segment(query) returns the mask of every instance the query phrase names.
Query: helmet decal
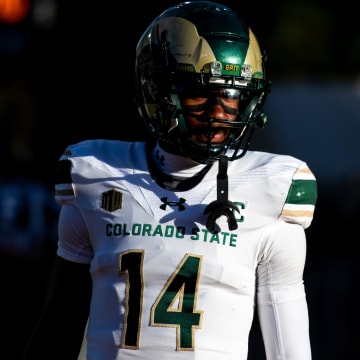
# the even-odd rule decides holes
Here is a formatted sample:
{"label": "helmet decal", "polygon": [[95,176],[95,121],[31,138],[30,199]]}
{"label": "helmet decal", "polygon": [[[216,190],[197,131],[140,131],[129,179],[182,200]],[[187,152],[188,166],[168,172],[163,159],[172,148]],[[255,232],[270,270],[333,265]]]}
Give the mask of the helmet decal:
{"label": "helmet decal", "polygon": [[256,78],[264,78],[263,69],[263,56],[262,56],[258,42],[255,36],[251,30],[249,32],[250,36],[249,41],[249,46],[244,63],[244,64],[249,65],[252,67],[251,72],[252,76]]}
{"label": "helmet decal", "polygon": [[151,40],[159,45],[163,39],[162,34],[165,34],[165,38],[169,48],[168,50],[176,60],[176,64],[181,64],[182,70],[199,72],[203,69],[204,65],[216,60],[214,53],[206,40],[198,34],[196,27],[193,23],[185,19],[177,17],[166,17],[158,21],[156,25],[157,29],[156,30],[157,36]]}

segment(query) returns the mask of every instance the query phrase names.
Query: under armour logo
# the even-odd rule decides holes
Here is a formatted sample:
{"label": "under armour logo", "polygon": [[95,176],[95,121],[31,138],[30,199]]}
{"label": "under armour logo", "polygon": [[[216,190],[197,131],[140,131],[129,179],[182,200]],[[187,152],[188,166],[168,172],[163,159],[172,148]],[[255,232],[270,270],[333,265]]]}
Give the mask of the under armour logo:
{"label": "under armour logo", "polygon": [[163,210],[166,210],[167,205],[172,207],[177,206],[179,211],[181,211],[185,210],[185,206],[183,204],[187,201],[183,198],[180,198],[178,202],[174,201],[168,201],[168,198],[166,197],[164,197],[160,200],[164,203],[159,207]]}

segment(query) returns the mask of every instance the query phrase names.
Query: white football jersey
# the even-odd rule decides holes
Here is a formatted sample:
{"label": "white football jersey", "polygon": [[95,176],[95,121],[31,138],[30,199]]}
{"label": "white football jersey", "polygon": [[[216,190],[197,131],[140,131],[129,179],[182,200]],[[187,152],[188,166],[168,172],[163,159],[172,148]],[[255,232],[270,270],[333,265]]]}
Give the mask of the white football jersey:
{"label": "white football jersey", "polygon": [[248,351],[248,338],[255,306],[258,312],[268,359],[310,360],[311,356],[308,334],[308,315],[302,276],[306,254],[306,242],[304,230],[312,221],[316,197],[316,184],[315,177],[304,162],[290,156],[250,151],[242,158],[228,163],[228,198],[240,209],[234,213],[238,227],[230,232],[226,216],[218,219],[219,232],[213,233],[206,228],[207,216],[203,211],[217,196],[217,161],[199,183],[188,191],[169,191],[157,185],[149,172],[144,143],[101,140],[89,140],[68,147],[60,159],[56,187],[56,199],[62,206],[59,222],[58,255],[70,261],[90,264],[93,283],[93,293],[86,337],[88,360],[126,359],[191,360],[246,360]]}

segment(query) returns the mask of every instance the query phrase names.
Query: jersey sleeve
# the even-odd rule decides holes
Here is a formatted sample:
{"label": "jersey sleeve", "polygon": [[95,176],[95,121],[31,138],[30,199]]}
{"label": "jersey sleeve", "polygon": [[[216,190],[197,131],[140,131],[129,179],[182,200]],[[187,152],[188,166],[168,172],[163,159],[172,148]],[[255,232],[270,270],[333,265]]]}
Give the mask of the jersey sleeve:
{"label": "jersey sleeve", "polygon": [[59,159],[55,171],[55,201],[61,205],[58,227],[58,231],[59,237],[57,254],[62,257],[70,261],[87,264],[91,262],[93,251],[90,243],[88,231],[80,209],[76,203],[75,186],[72,177],[73,164],[71,160],[71,152],[68,147]]}
{"label": "jersey sleeve", "polygon": [[87,229],[79,209],[71,204],[64,204],[61,209],[59,218],[58,229],[59,237],[57,254],[62,257],[70,261],[87,264],[90,264],[93,255],[93,251],[90,243]]}
{"label": "jersey sleeve", "polygon": [[307,303],[303,280],[303,273],[306,255],[306,241],[304,229],[298,224],[280,222],[273,226],[267,236],[264,254],[258,267],[257,282],[257,309],[266,352],[267,360],[287,359],[296,360],[311,360],[311,350],[309,336],[309,324]]}
{"label": "jersey sleeve", "polygon": [[313,219],[316,201],[317,201],[317,184],[315,176],[306,164],[302,163],[296,170],[292,179],[284,206],[280,215],[280,219],[287,222],[300,224],[305,229],[309,227]]}
{"label": "jersey sleeve", "polygon": [[75,197],[74,185],[72,179],[71,173],[72,169],[72,163],[68,156],[70,151],[66,150],[59,160],[55,169],[55,201],[61,205],[65,203],[68,203],[73,201]]}

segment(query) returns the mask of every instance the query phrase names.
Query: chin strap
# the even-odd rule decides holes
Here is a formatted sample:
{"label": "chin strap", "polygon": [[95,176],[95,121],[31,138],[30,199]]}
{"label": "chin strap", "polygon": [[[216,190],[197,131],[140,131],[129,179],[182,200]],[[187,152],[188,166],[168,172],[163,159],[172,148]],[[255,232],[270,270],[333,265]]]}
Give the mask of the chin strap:
{"label": "chin strap", "polygon": [[239,208],[232,202],[228,200],[228,181],[227,170],[228,160],[227,156],[222,155],[219,160],[219,171],[217,177],[217,199],[208,205],[205,209],[204,214],[210,214],[208,218],[206,226],[209,231],[214,232],[218,232],[215,227],[217,226],[216,221],[220,216],[227,216],[229,230],[234,230],[238,227],[236,219],[233,210],[240,212]]}

